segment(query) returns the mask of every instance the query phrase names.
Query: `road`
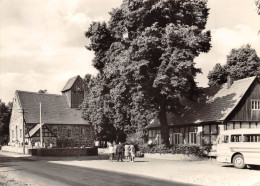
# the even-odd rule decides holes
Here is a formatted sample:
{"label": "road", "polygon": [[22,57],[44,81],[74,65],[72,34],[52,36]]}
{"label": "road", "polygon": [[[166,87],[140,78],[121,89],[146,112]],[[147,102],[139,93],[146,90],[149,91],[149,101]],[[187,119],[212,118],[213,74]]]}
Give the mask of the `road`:
{"label": "road", "polygon": [[[56,185],[54,186],[63,185],[92,185],[105,185],[109,186],[124,185],[130,185],[128,186],[137,185],[184,185],[184,184],[176,182],[162,180],[144,176],[140,176],[131,174],[114,172],[112,171],[102,170],[102,166],[100,169],[90,168],[52,163],[50,162],[54,161],[58,161],[62,158],[58,158],[26,157],[11,157],[0,155],[0,170],[1,174],[5,174],[7,176],[12,177],[13,180],[21,181],[21,183],[32,185]],[[62,160],[72,162],[76,159],[77,161],[81,161],[85,163],[88,161],[98,161],[98,157],[81,157],[67,158],[63,157]]]}
{"label": "road", "polygon": [[9,182],[5,185],[21,185],[25,184],[30,185],[99,185],[170,185],[185,185],[189,184],[204,185],[253,185],[258,183],[260,186],[260,169],[246,169],[242,170],[236,169],[231,165],[208,161],[173,161],[138,158],[136,163],[124,162],[110,162],[102,156],[90,157],[13,157],[5,156],[0,154],[0,176],[11,178],[17,181],[17,184],[13,184],[13,182]]}

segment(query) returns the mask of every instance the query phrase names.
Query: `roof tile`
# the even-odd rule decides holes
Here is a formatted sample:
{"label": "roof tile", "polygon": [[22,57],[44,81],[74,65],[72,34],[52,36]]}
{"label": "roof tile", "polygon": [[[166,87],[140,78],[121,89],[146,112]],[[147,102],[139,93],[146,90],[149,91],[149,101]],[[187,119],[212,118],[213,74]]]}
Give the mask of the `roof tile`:
{"label": "roof tile", "polygon": [[[184,99],[181,100],[182,105],[186,106],[178,115],[171,113],[167,113],[168,125],[197,124],[205,122],[209,122],[224,121],[235,108],[238,104],[250,86],[256,78],[256,76],[251,77],[234,81],[231,87],[227,88],[227,83],[223,84],[223,85],[205,88],[198,89],[198,99],[195,101]],[[159,127],[161,125],[157,119],[146,127],[147,128]]]}
{"label": "roof tile", "polygon": [[20,101],[22,107],[25,111],[25,117],[26,123],[39,123],[40,117],[40,104],[41,102],[42,114],[42,123],[49,124],[87,124],[87,121],[82,118],[82,111],[78,109],[72,108],[70,108],[67,102],[66,95],[59,95],[55,94],[41,93],[21,91],[16,91],[18,97]]}

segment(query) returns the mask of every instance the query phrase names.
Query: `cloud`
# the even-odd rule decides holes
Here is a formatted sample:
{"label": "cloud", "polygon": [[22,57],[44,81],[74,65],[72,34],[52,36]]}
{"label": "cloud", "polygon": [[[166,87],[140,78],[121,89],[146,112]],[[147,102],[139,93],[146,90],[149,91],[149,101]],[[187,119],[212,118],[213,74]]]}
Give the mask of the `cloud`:
{"label": "cloud", "polygon": [[96,74],[97,72],[92,65],[93,53],[86,50],[85,46],[88,42],[84,35],[89,26],[92,21],[100,21],[107,20],[109,16],[108,11],[120,4],[122,0],[110,0],[110,3],[103,6],[105,1],[87,0],[89,1],[77,0],[65,0],[61,1],[53,0],[39,0],[35,1],[23,0],[2,0],[0,3],[0,98],[7,102],[11,100],[16,89],[32,91],[37,91],[40,89],[46,89],[51,93],[59,93],[68,79],[78,74],[83,76],[87,73]]}
{"label": "cloud", "polygon": [[[109,16],[108,12],[117,7],[121,4],[122,0],[65,0],[61,1],[57,0],[39,0],[35,1],[27,0],[0,0],[0,98],[7,102],[11,100],[16,89],[32,91],[37,91],[40,89],[46,89],[51,93],[59,93],[68,79],[71,77],[79,74],[83,76],[87,73],[94,74],[98,73],[93,67],[91,62],[94,56],[92,52],[88,51],[84,47],[88,42],[84,35],[89,26],[92,21],[99,21],[108,20]],[[232,48],[238,48],[242,45],[247,43],[251,44],[253,48],[257,49],[258,55],[260,55],[259,36],[257,33],[260,28],[260,17],[255,12],[253,1],[243,0],[238,1],[236,0],[209,0],[210,13],[207,28],[212,31],[212,48],[210,52],[206,54],[202,54],[196,59],[197,67],[202,68],[204,74],[198,77],[201,86],[205,86],[207,82],[206,76],[217,62],[225,63],[226,57]]]}
{"label": "cloud", "polygon": [[202,68],[203,74],[198,76],[197,81],[200,82],[199,86],[206,86],[207,84],[207,79],[205,78],[210,70],[212,70],[216,63],[225,64],[226,62],[226,56],[230,53],[232,49],[236,49],[246,45],[249,44],[257,51],[259,57],[260,51],[260,38],[256,30],[253,29],[247,25],[243,25],[239,24],[240,25],[234,25],[236,26],[232,29],[224,27],[223,28],[215,29],[212,30],[212,47],[209,53],[203,54],[201,54],[196,60],[197,64],[197,68],[198,67]]}
{"label": "cloud", "polygon": [[214,30],[213,31],[214,34],[212,38],[212,42],[217,49],[224,55],[229,53],[231,48],[239,48],[242,46],[249,44],[256,46],[259,42],[259,36],[257,35],[257,31],[250,28],[249,26],[245,25],[237,25],[233,28],[235,29],[222,28]]}

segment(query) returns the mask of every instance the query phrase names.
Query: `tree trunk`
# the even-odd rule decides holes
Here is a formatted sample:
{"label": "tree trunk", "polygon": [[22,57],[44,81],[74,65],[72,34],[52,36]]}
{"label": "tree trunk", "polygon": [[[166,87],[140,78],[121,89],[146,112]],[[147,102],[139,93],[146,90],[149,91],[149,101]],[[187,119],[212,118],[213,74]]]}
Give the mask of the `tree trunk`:
{"label": "tree trunk", "polygon": [[166,144],[164,145],[169,146],[169,129],[167,120],[166,111],[166,104],[162,104],[160,107],[160,109],[158,114],[158,118],[160,122],[161,130],[161,134],[162,144]]}

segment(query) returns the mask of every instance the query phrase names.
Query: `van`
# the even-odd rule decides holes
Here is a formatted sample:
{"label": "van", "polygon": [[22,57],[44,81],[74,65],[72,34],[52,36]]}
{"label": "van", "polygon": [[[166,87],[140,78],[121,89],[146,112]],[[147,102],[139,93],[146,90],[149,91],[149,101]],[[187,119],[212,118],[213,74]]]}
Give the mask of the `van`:
{"label": "van", "polygon": [[220,133],[217,139],[217,161],[220,162],[233,163],[234,167],[239,168],[241,169],[246,167],[246,165],[260,165],[260,129],[236,129],[232,130],[227,130]]}

